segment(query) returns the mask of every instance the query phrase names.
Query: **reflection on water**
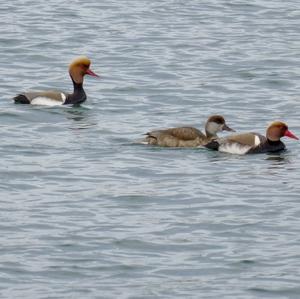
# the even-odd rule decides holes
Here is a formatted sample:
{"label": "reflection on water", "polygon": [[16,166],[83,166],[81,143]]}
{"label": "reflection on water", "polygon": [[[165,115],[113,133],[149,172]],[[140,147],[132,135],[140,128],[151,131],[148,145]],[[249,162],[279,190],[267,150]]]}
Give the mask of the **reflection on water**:
{"label": "reflection on water", "polygon": [[68,127],[72,130],[82,130],[97,126],[97,121],[95,118],[94,112],[87,108],[78,106],[79,107],[73,107],[70,109],[65,109],[63,110],[63,114],[69,119],[75,122],[71,127]]}
{"label": "reflection on water", "polygon": [[292,164],[293,164],[292,161],[291,156],[290,156],[288,151],[286,150],[283,151],[279,153],[272,153],[266,154],[266,156],[265,160],[273,163],[268,164],[268,166],[270,169],[275,168],[280,168],[285,165]]}
{"label": "reflection on water", "polygon": [[282,162],[286,163],[290,163],[290,161],[288,157],[283,153],[273,153],[271,154],[266,154],[266,160],[271,161],[280,162],[278,163],[283,164]]}

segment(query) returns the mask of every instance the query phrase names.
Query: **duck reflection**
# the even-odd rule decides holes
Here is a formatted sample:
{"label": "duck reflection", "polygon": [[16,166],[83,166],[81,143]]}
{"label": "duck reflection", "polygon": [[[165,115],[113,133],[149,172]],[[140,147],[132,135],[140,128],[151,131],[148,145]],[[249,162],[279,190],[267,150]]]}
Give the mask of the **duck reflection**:
{"label": "duck reflection", "polygon": [[290,163],[290,160],[288,156],[287,157],[284,150],[283,152],[277,153],[271,153],[267,154],[266,160],[270,161],[274,161],[275,164],[281,164]]}
{"label": "duck reflection", "polygon": [[92,111],[89,109],[84,107],[78,106],[77,107],[73,107],[70,109],[65,109],[64,112],[65,116],[66,114],[67,119],[74,121],[73,125],[69,128],[72,130],[81,130],[90,128],[96,126],[97,122],[93,119]]}

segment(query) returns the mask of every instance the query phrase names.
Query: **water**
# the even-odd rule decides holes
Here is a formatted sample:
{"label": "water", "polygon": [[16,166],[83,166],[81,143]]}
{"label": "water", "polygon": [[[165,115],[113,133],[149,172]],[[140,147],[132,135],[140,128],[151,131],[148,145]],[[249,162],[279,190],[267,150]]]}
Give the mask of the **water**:
{"label": "water", "polygon": [[[300,5],[298,1],[204,1],[146,0],[30,1],[1,1],[0,20],[1,67],[0,132],[1,136],[0,283],[1,298],[273,298],[300,298],[300,266],[299,141],[284,139],[289,151],[278,155],[234,156],[198,149],[165,149],[132,144],[149,130],[191,124],[201,129],[210,114],[223,114],[229,125],[239,131],[255,131],[263,133],[270,122],[279,119],[287,122],[294,133],[300,135],[299,109],[300,79],[299,47]],[[16,93],[31,89],[72,89],[66,68],[73,58],[84,53],[92,59],[92,69],[102,76],[101,80],[85,78],[85,88],[89,99],[80,108],[62,107],[51,108],[14,105],[11,100]]]}

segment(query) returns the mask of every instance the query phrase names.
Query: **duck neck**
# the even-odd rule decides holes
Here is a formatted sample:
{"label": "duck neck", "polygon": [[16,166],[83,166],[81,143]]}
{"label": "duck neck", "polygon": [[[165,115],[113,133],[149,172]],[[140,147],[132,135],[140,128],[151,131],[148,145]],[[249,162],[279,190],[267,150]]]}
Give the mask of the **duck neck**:
{"label": "duck neck", "polygon": [[217,137],[217,133],[219,128],[217,124],[213,122],[207,122],[205,126],[205,130],[206,136],[208,139],[216,138]]}
{"label": "duck neck", "polygon": [[280,140],[274,140],[276,141],[273,140],[269,140],[271,139],[267,138],[268,143],[271,145],[277,145],[282,143],[282,141]]}
{"label": "duck neck", "polygon": [[209,132],[208,130],[204,131],[206,132],[206,137],[210,139],[217,137],[217,134],[215,133]]}
{"label": "duck neck", "polygon": [[214,130],[211,130],[210,125],[206,125],[205,129],[206,137],[209,139],[211,139],[218,136],[217,135],[216,133],[218,133]]}
{"label": "duck neck", "polygon": [[73,87],[73,93],[69,95],[65,104],[79,104],[85,101],[86,100],[86,96],[85,92],[83,88],[83,83],[76,83],[72,77]]}

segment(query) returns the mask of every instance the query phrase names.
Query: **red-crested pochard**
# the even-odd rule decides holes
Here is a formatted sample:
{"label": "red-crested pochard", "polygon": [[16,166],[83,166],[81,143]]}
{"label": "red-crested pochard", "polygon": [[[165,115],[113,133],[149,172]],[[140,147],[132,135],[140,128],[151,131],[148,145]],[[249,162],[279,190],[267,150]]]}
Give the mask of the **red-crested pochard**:
{"label": "red-crested pochard", "polygon": [[288,130],[288,126],[284,123],[279,121],[275,121],[267,129],[266,133],[266,137],[260,134],[256,133],[248,133],[232,135],[224,138],[218,138],[205,145],[208,148],[222,152],[244,155],[245,154],[263,153],[272,152],[276,152],[281,151],[285,149],[285,144],[280,140],[283,136],[299,140],[292,132]]}
{"label": "red-crested pochard", "polygon": [[199,130],[195,128],[191,127],[182,127],[159,130],[153,131],[146,133],[147,137],[142,141],[142,143],[161,146],[168,147],[194,147],[201,146],[206,144],[214,138],[218,138],[217,137],[216,133],[224,130],[229,131],[235,131],[226,125],[225,120],[222,116],[218,115],[214,115],[209,117],[206,123],[205,127],[205,131],[206,135]]}
{"label": "red-crested pochard", "polygon": [[91,61],[85,56],[80,56],[72,61],[69,67],[69,74],[72,80],[74,89],[73,93],[69,94],[61,91],[53,91],[31,92],[27,92],[16,95],[14,98],[15,103],[25,104],[55,106],[56,105],[81,104],[86,100],[86,95],[83,88],[83,84],[84,76],[87,75],[98,77],[90,68]]}

